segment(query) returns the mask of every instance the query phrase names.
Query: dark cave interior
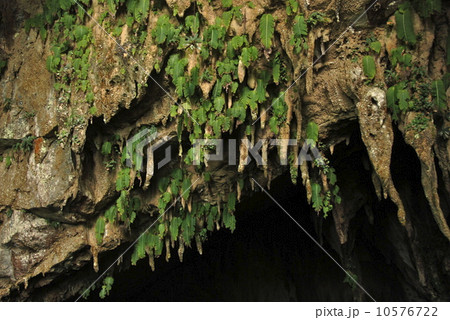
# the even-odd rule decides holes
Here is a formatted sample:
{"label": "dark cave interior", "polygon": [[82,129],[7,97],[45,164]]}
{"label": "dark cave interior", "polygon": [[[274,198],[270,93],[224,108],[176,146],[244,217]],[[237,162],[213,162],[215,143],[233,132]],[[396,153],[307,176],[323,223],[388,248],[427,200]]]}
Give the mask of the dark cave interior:
{"label": "dark cave interior", "polygon": [[[208,240],[204,243],[202,256],[194,249],[185,249],[183,263],[179,261],[175,249],[169,262],[162,257],[156,260],[156,270],[152,272],[146,259],[140,260],[136,266],[129,266],[129,252],[113,272],[114,284],[109,296],[102,300],[98,297],[100,281],[86,301],[371,301],[370,297],[356,286],[351,286],[345,273],[262,191],[257,189],[241,200],[236,213],[237,223],[234,233],[223,229],[208,234]],[[348,226],[348,241],[340,246],[335,227],[334,218],[331,214],[325,219],[316,215],[307,203],[305,190],[301,183],[294,187],[287,172],[271,182],[270,194],[311,235],[347,270],[351,271],[362,286],[376,301],[412,301],[445,300],[448,295],[448,278],[439,267],[444,259],[448,245],[440,233],[427,206],[420,183],[420,165],[400,136],[396,136],[391,168],[395,184],[410,213],[416,236],[425,247],[421,247],[422,252],[429,252],[427,270],[434,272],[445,282],[430,284],[435,296],[421,289],[414,265],[414,257],[408,244],[406,232],[397,219],[395,205],[389,200],[378,200],[372,185],[370,170],[364,163],[367,154],[358,133],[359,129],[355,128],[349,145],[342,143],[336,146],[334,155],[329,157],[336,170],[343,197],[349,200],[349,210],[355,211]],[[127,247],[123,245],[118,249],[101,257],[100,270],[104,270]],[[95,280],[91,265],[83,268],[91,279]],[[426,245],[431,239],[440,246],[430,250]]]}
{"label": "dark cave interior", "polygon": [[[264,192],[256,192],[239,203],[236,215],[237,219],[236,229],[233,234],[226,230],[222,230],[211,233],[203,246],[203,256],[193,249],[186,249],[182,264],[174,254],[168,263],[162,258],[156,260],[156,269],[153,273],[144,258],[137,265],[114,273],[114,286],[106,301],[353,301],[359,293],[365,302],[371,299],[344,282],[346,275]],[[353,242],[353,254],[358,258],[363,278],[358,280],[365,289],[378,301],[401,301],[405,298],[398,281],[401,272],[391,265],[374,242],[375,228],[380,225],[387,214],[395,215],[395,206],[387,204],[372,226],[369,222],[364,210],[360,210],[352,222]],[[272,182],[270,193],[313,237],[322,243],[323,248],[341,263],[339,256],[325,237],[318,237],[318,229],[329,230],[334,227],[332,215],[319,224],[320,218],[316,217],[307,203],[303,185],[293,186],[287,173]],[[89,301],[100,301],[97,290],[89,296]],[[355,170],[354,164],[350,163],[351,167]]]}

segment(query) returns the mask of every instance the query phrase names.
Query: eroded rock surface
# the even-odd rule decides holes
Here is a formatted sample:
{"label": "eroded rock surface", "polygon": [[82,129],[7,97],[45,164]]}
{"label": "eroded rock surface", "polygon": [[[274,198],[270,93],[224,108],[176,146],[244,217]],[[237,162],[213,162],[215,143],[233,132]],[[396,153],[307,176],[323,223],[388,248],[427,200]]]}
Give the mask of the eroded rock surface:
{"label": "eroded rock surface", "polygon": [[[213,229],[223,228],[224,205],[234,191],[239,199],[252,195],[255,188],[251,176],[268,188],[272,180],[287,170],[279,162],[287,161],[292,150],[296,161],[300,144],[291,148],[263,145],[261,153],[267,164],[260,168],[244,162],[249,150],[244,144],[237,144],[238,158],[236,165],[209,162],[203,173],[179,158],[154,175],[140,176],[138,171],[131,169],[131,184],[139,186],[130,194],[139,198],[142,204],[134,225],[106,223],[102,243],[96,240],[96,221],[119,198],[116,182],[126,141],[143,128],[155,127],[160,135],[170,137],[173,154],[186,153],[190,138],[177,133],[182,118],[174,119],[171,106],[180,102],[175,114],[183,114],[184,101],[172,98],[178,94],[164,69],[173,46],[160,50],[151,35],[159,18],[151,12],[148,18],[139,58],[131,55],[133,31],[126,24],[115,38],[108,37],[93,21],[87,22],[93,31],[95,55],[90,57],[89,79],[94,95],[95,113],[80,91],[73,89],[72,104],[55,89],[56,76],[46,69],[46,60],[51,51],[50,35],[44,42],[35,28],[25,31],[23,22],[42,7],[19,0],[14,8],[14,30],[2,31],[0,39],[0,58],[8,61],[1,74],[2,112],[0,116],[0,176],[2,180],[0,195],[0,298],[7,300],[64,300],[80,295],[103,266],[102,259],[116,249],[130,244],[158,215],[158,206],[162,193],[157,184],[172,170],[181,167],[189,173],[193,197],[180,200],[182,208],[189,211],[198,203],[208,203],[219,208]],[[245,1],[233,1],[234,6],[241,6],[241,18],[233,18],[227,31],[230,36],[246,34],[251,42],[258,42],[259,61],[247,71],[240,60],[238,82],[252,89],[258,88],[256,77],[277,49],[290,91],[283,98],[286,104],[286,115],[280,127],[279,137],[305,139],[308,121],[317,123],[323,152],[337,168],[337,180],[345,184],[341,189],[342,202],[335,205],[328,218],[334,227],[319,232],[331,245],[347,269],[361,276],[364,272],[355,247],[356,221],[364,214],[373,224],[374,216],[394,205],[397,217],[388,216],[381,232],[383,239],[374,236],[373,243],[389,261],[406,271],[401,281],[411,300],[444,300],[449,297],[450,235],[448,224],[450,189],[449,143],[444,131],[450,123],[447,111],[432,111],[429,126],[419,133],[408,128],[416,115],[412,112],[394,122],[387,106],[385,72],[389,63],[389,52],[400,45],[393,25],[396,1],[382,1],[368,12],[358,24],[340,35],[367,7],[371,1],[299,1],[299,11],[307,17],[316,12],[327,14],[327,21],[311,25],[305,42],[309,47],[297,54],[290,44],[291,35],[284,1],[253,1],[253,6],[247,6]],[[445,4],[434,22],[413,12],[414,28],[421,37],[414,56],[418,64],[425,67],[430,79],[440,79],[447,71],[444,49],[450,11]],[[160,11],[169,14],[171,21],[197,12],[207,24],[214,25],[217,14],[225,12],[219,1],[166,1]],[[234,138],[269,139],[277,136],[269,127],[271,103],[262,103],[248,112],[257,125],[249,130],[241,120],[232,120],[229,132]],[[420,163],[420,172],[410,171],[421,178],[417,193],[424,194],[424,200],[415,199],[406,182],[396,176],[394,152],[402,142],[414,148],[413,158]],[[360,58],[365,54],[366,38],[375,35],[381,45],[374,81],[367,81]],[[259,44],[261,15],[270,11],[277,19],[272,48],[268,49]],[[164,256],[182,255],[186,245],[181,235],[178,239],[164,239]],[[311,181],[314,177],[312,164],[303,163],[300,174],[310,201],[312,196]],[[218,77],[216,73],[208,80],[203,79],[199,86],[204,97],[208,98]],[[109,158],[102,153],[102,144],[113,136],[117,142]],[[231,108],[236,100],[230,90],[223,93],[225,108]],[[105,8],[94,0],[92,17],[99,19]],[[192,52],[187,73],[192,72],[200,55]],[[436,225],[419,221],[420,214],[433,216]],[[201,237],[197,234],[191,242],[201,254]],[[210,222],[196,217],[194,227],[203,228]],[[361,172],[371,175],[372,185],[364,185]],[[347,159],[352,159],[362,171],[354,171]],[[172,221],[174,212],[169,210],[163,221]],[[360,292],[354,292],[355,300],[368,299]],[[18,147],[27,137],[33,137],[31,144]],[[155,257],[152,252],[147,254],[153,269]],[[317,224],[321,226],[320,217],[312,210]],[[205,133],[215,132],[210,126],[205,126]]]}

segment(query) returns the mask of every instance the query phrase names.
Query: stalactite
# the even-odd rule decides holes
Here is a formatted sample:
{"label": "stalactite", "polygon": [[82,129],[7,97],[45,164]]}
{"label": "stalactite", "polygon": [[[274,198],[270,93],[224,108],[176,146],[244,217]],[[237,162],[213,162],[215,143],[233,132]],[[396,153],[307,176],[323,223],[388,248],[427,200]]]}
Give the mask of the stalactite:
{"label": "stalactite", "polygon": [[238,78],[240,83],[242,83],[244,81],[245,75],[245,69],[246,71],[244,64],[243,65],[242,60],[239,60],[238,67]]}
{"label": "stalactite", "polygon": [[278,147],[279,153],[280,163],[283,164],[287,164],[288,162],[288,150],[289,146],[290,130],[290,123],[286,123],[285,125],[280,128],[280,133],[281,143]]}
{"label": "stalactite", "polygon": [[251,70],[248,75],[247,84],[251,90],[255,89],[257,82],[256,72],[255,70]]}
{"label": "stalactite", "polygon": [[202,244],[200,236],[197,233],[195,236],[197,251],[198,251],[201,256],[203,252],[202,249]]}
{"label": "stalactite", "polygon": [[167,262],[169,261],[171,256],[170,249],[170,241],[169,237],[166,237],[165,240],[166,256],[165,258]]}
{"label": "stalactite", "polygon": [[327,177],[326,175],[322,173],[321,175],[322,185],[324,192],[328,192],[329,191],[329,187]]}
{"label": "stalactite", "polygon": [[[406,220],[406,213],[401,199],[393,183],[390,171],[391,158],[394,136],[392,125],[392,121],[385,105],[386,96],[384,91],[378,88],[373,88],[361,87],[359,95],[363,98],[356,104],[357,108],[362,139],[367,149],[368,154],[376,175],[371,177],[376,188],[378,178],[385,198],[389,195],[391,199],[396,205],[398,209],[397,213],[399,222],[405,226]],[[348,136],[346,140],[347,145],[350,140]],[[377,195],[381,191],[377,189]]]}
{"label": "stalactite", "polygon": [[143,187],[145,191],[149,186],[150,184],[150,181],[154,173],[154,160],[153,151],[151,147],[148,147],[147,150],[147,154],[146,173],[144,187]]}
{"label": "stalactite", "polygon": [[239,150],[240,155],[239,158],[238,172],[241,173],[243,172],[246,166],[247,162],[248,152],[248,148],[245,142],[244,143],[245,135],[244,133],[242,136],[240,145]]}
{"label": "stalactite", "polygon": [[179,245],[178,254],[180,262],[183,262],[183,257],[185,248],[184,244],[184,240],[181,234],[179,237]]}
{"label": "stalactite", "polygon": [[251,141],[252,145],[255,145],[255,136],[256,128],[257,127],[253,126],[251,128]]}
{"label": "stalactite", "polygon": [[237,186],[237,198],[238,202],[240,201],[241,197],[241,192],[242,192],[239,181],[236,182]]}
{"label": "stalactite", "polygon": [[[421,182],[423,187],[424,193],[429,205],[435,221],[443,235],[450,241],[450,229],[448,225],[444,214],[441,208],[440,203],[439,196],[437,192],[438,188],[438,182],[435,164],[435,158],[433,150],[433,146],[436,139],[436,130],[434,126],[429,126],[419,134],[421,135],[415,135],[411,130],[404,133],[405,139],[406,142],[413,147],[419,159],[421,168]],[[412,121],[416,115],[410,114],[406,121]]]}
{"label": "stalactite", "polygon": [[261,129],[264,129],[267,121],[267,118],[268,116],[266,107],[262,105],[260,108],[260,119]]}
{"label": "stalactite", "polygon": [[193,196],[189,197],[187,204],[188,208],[188,211],[192,213],[192,197]]}
{"label": "stalactite", "polygon": [[254,109],[250,108],[251,118],[252,122],[256,121],[258,118],[258,109]]}
{"label": "stalactite", "polygon": [[93,257],[93,268],[95,272],[98,272],[99,270],[99,263],[98,254],[99,254],[97,245],[91,245],[90,250]]}
{"label": "stalactite", "polygon": [[153,249],[149,254],[149,266],[150,266],[152,271],[155,271],[155,262],[153,253]]}

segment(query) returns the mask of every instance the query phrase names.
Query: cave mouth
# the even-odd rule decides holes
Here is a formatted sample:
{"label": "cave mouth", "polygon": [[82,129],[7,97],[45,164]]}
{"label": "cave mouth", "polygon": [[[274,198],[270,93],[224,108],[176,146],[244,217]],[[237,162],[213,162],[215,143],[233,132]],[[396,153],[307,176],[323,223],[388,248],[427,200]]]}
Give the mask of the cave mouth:
{"label": "cave mouth", "polygon": [[[114,272],[114,286],[106,300],[98,299],[98,289],[90,294],[88,301],[355,301],[355,289],[345,282],[346,275],[264,192],[255,192],[242,200],[237,207],[236,215],[237,221],[234,233],[224,229],[210,233],[203,247],[203,256],[194,249],[186,249],[182,263],[173,249],[171,261],[167,262],[162,258],[156,260],[156,270],[152,272],[145,258],[134,267],[125,267]],[[292,216],[312,236],[322,242],[323,247],[339,262],[339,257],[325,238],[320,238],[317,231],[319,218],[312,212],[306,200],[306,193],[302,185],[293,186],[289,174],[284,174],[272,182],[270,193]],[[384,260],[368,239],[364,237],[365,232],[357,232],[355,250],[361,253],[367,261],[368,268],[364,273],[364,277],[373,281],[360,281],[365,289],[379,293],[374,296],[377,300],[397,301],[403,299],[401,292],[396,292],[394,271]],[[333,218],[330,216],[322,222],[322,229],[333,225]],[[367,228],[367,219],[356,219],[361,228]],[[374,290],[381,280],[386,290]],[[363,300],[370,301],[367,295]]]}

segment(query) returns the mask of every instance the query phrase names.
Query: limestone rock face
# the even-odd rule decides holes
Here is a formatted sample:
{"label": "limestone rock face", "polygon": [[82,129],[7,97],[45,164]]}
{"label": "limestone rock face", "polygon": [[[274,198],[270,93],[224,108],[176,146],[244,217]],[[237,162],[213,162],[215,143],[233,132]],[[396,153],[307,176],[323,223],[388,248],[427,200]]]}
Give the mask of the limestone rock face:
{"label": "limestone rock face", "polygon": [[[0,20],[0,25],[10,24],[10,28],[0,32],[0,60],[8,62],[0,72],[0,178],[0,299],[57,301],[78,297],[105,268],[106,263],[121,264],[126,256],[115,261],[118,250],[129,246],[158,216],[160,199],[167,190],[160,190],[159,184],[170,171],[181,167],[190,177],[192,198],[179,197],[181,209],[191,212],[193,207],[206,203],[217,207],[217,217],[223,220],[228,211],[229,195],[234,192],[238,201],[254,195],[255,185],[250,176],[270,189],[270,182],[290,170],[279,162],[295,160],[305,138],[308,121],[318,124],[321,150],[336,168],[342,201],[335,204],[327,219],[331,227],[323,226],[323,217],[311,211],[320,238],[328,241],[347,269],[362,277],[364,270],[355,242],[362,217],[373,227],[378,215],[389,214],[380,228],[383,237],[373,237],[373,244],[390,263],[403,270],[402,285],[412,292],[409,299],[444,300],[450,296],[450,230],[448,226],[450,207],[450,180],[449,111],[431,109],[428,115],[428,126],[419,132],[413,130],[417,113],[410,111],[394,121],[387,101],[389,53],[400,45],[395,29],[394,13],[399,2],[386,0],[364,12],[372,1],[366,0],[299,0],[297,10],[307,18],[320,11],[327,19],[310,23],[303,49],[298,53],[291,43],[292,29],[284,1],[255,0],[251,6],[245,1],[232,1],[238,9],[225,32],[227,37],[246,35],[248,43],[257,43],[258,59],[250,69],[240,59],[236,67],[235,82],[257,91],[261,84],[256,78],[262,70],[272,72],[274,56],[279,53],[281,79],[267,88],[267,97],[282,81],[289,90],[282,98],[287,110],[279,129],[280,137],[303,140],[293,147],[263,145],[261,153],[267,164],[259,168],[245,163],[249,150],[245,144],[236,144],[238,162],[230,166],[224,161],[207,163],[203,173],[177,156],[188,153],[189,134],[179,132],[185,122],[190,131],[200,130],[209,140],[215,132],[213,126],[195,127],[196,107],[189,99],[181,99],[169,76],[168,59],[178,47],[168,42],[165,48],[159,47],[152,34],[158,23],[157,11],[165,13],[172,22],[190,15],[199,15],[203,25],[214,25],[225,10],[219,1],[165,1],[147,16],[139,32],[127,26],[125,16],[104,15],[104,5],[92,0],[91,15],[96,20],[107,19],[108,23],[121,22],[119,30],[107,29],[114,36],[108,36],[92,19],[85,24],[92,29],[92,50],[88,78],[94,97],[91,103],[77,85],[48,70],[46,63],[52,49],[51,37],[55,31],[50,28],[44,41],[36,28],[25,31],[25,21],[42,9],[42,0],[31,4],[21,0],[7,9],[15,19]],[[142,128],[156,128],[160,137],[168,137],[169,152],[176,160],[151,176],[132,167],[128,185],[137,186],[130,195],[142,203],[134,224],[106,222],[99,242],[96,224],[122,195],[116,184],[126,152],[126,143]],[[414,50],[414,63],[423,67],[431,80],[440,79],[449,72],[445,59],[450,11],[448,4],[443,4],[442,12],[433,19],[423,19],[413,11],[414,28],[421,38]],[[246,111],[258,125],[252,127],[238,119],[231,120],[227,132],[230,136],[252,140],[276,138],[270,127],[272,100]],[[370,36],[379,40],[381,48],[376,57],[377,71],[373,81],[365,76],[361,61]],[[194,246],[201,252],[202,237],[197,233],[189,245],[181,235],[164,238],[164,253],[167,258],[177,250],[181,260],[185,247]],[[274,14],[276,22],[272,49],[260,45],[260,18],[265,13]],[[191,58],[186,65],[189,78],[202,58],[194,33],[183,44]],[[214,74],[201,76],[196,94],[210,100],[216,82],[223,77],[210,70]],[[307,198],[312,199],[311,180],[327,178],[314,176],[314,166],[303,164],[300,168]],[[221,96],[224,110],[234,110],[238,93],[232,94],[232,86],[225,84]],[[227,55],[225,47],[206,52],[210,60],[202,71],[215,66],[218,53]],[[175,214],[174,209],[163,216],[163,232],[167,233]],[[162,159],[165,151],[161,148],[154,159],[143,164],[147,171]],[[405,157],[414,167],[406,178],[399,157]],[[147,247],[145,251],[152,269],[159,255]],[[193,217],[193,228],[206,230],[208,221]],[[54,85],[65,81],[70,88],[63,95]],[[103,152],[104,141],[114,141],[112,151]],[[217,230],[225,224],[214,221],[212,229]],[[346,29],[357,17],[362,17],[352,28]],[[361,293],[355,292],[354,299],[365,300]],[[365,175],[370,176],[372,184],[366,185]],[[412,66],[398,72],[411,72]]]}

